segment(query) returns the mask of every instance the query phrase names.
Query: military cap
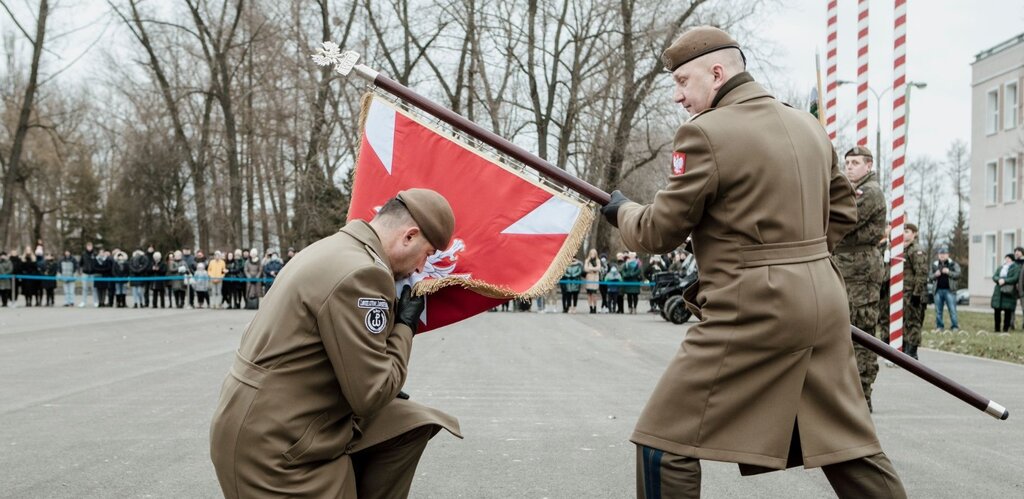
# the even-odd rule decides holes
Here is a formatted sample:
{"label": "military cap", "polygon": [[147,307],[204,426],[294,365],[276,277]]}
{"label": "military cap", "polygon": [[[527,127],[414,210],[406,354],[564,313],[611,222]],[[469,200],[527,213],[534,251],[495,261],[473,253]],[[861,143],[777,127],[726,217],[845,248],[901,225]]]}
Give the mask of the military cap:
{"label": "military cap", "polygon": [[905,229],[905,230],[909,230],[915,233],[919,233],[919,229],[917,225],[912,223],[907,223],[904,225]]}
{"label": "military cap", "polygon": [[940,246],[936,252],[941,254],[944,253],[948,254],[950,252],[949,251],[948,247],[944,246]]}
{"label": "military cap", "polygon": [[402,202],[416,222],[425,238],[433,245],[435,249],[443,251],[447,249],[453,233],[455,224],[454,215],[448,201],[436,191],[419,188],[414,188],[399,192],[396,198]]}
{"label": "military cap", "polygon": [[847,151],[844,157],[855,156],[862,156],[873,159],[873,154],[872,156],[871,150],[866,147],[862,146],[856,146]]}
{"label": "military cap", "polygon": [[684,64],[704,55],[720,50],[730,48],[740,49],[739,43],[723,30],[710,26],[700,26],[689,30],[675,40],[669,48],[664,51],[661,57],[666,70],[672,72]]}

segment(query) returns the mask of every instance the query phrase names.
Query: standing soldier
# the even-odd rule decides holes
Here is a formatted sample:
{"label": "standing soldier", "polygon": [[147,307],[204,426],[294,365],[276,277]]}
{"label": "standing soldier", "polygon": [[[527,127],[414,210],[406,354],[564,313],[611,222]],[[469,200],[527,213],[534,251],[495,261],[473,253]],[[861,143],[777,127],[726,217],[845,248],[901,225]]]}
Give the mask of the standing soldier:
{"label": "standing soldier", "polygon": [[673,99],[692,115],[677,131],[667,184],[647,206],[632,202],[615,190],[601,213],[620,230],[625,246],[638,252],[663,253],[679,247],[692,233],[693,252],[701,272],[700,281],[684,293],[685,304],[701,322],[691,327],[640,415],[631,439],[637,446],[637,498],[700,497],[700,459],[739,463],[744,475],[798,466],[820,467],[839,497],[907,497],[892,463],[882,451],[860,385],[851,339],[849,310],[842,278],[830,257],[835,246],[858,221],[854,188],[840,172],[837,155],[819,123],[810,114],[782,105],[748,74],[739,44],[721,29],[705,26],[688,30],[661,55],[675,83]]}
{"label": "standing soldier", "polygon": [[917,350],[921,340],[921,333],[926,307],[927,282],[929,273],[929,264],[928,255],[917,247],[915,241],[918,234],[918,228],[915,224],[909,223],[905,225],[904,236],[905,245],[904,260],[904,352],[914,358],[918,359]]}
{"label": "standing soldier", "polygon": [[[878,317],[878,292],[882,279],[882,255],[876,242],[884,235],[886,224],[886,209],[884,196],[872,167],[873,162],[871,152],[867,147],[858,146],[849,150],[845,155],[846,177],[854,186],[858,217],[857,225],[838,243],[834,251],[834,259],[845,281],[852,324],[870,334],[874,333]],[[872,385],[877,375],[878,365],[876,354],[856,343],[854,347],[862,387],[869,410],[873,411],[871,399]]]}

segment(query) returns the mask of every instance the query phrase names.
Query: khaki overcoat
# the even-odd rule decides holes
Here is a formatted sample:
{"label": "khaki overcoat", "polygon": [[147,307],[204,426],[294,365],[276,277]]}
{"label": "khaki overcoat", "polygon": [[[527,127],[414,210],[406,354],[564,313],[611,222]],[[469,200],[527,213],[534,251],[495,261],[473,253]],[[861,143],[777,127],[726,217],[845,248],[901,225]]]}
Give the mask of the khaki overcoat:
{"label": "khaki overcoat", "polygon": [[715,106],[693,118],[677,130],[672,175],[649,206],[630,202],[619,209],[618,222],[625,245],[637,252],[664,253],[680,246],[690,234],[700,273],[699,289],[690,288],[684,299],[700,321],[688,333],[643,410],[631,438],[632,442],[684,456],[739,463],[744,473],[803,464],[812,468],[881,452],[860,385],[851,338],[848,305],[843,280],[829,256],[834,246],[858,219],[853,189],[838,168],[838,159],[822,127],[813,116],[780,103],[743,72],[721,89]]}
{"label": "khaki overcoat", "polygon": [[369,224],[358,220],[299,252],[279,275],[243,336],[234,362],[224,382],[211,429],[211,456],[225,497],[301,496],[306,497],[356,497],[355,481],[350,455],[424,425],[437,424],[460,436],[455,418],[410,401],[396,398],[405,381],[413,334],[407,326],[394,323],[395,281],[379,239]]}

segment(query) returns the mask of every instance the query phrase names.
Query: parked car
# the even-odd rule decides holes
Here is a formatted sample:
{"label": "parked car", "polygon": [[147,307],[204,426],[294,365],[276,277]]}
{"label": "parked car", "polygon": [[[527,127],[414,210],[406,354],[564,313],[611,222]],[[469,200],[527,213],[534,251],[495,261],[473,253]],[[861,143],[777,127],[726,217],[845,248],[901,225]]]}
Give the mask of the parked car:
{"label": "parked car", "polygon": [[956,293],[956,303],[959,305],[970,305],[970,294],[968,289],[959,289]]}
{"label": "parked car", "polygon": [[[959,305],[969,305],[970,301],[970,294],[968,289],[960,289],[956,291],[956,303]],[[935,283],[930,281],[927,285],[927,294],[925,298],[928,305],[934,305],[934,289]]]}

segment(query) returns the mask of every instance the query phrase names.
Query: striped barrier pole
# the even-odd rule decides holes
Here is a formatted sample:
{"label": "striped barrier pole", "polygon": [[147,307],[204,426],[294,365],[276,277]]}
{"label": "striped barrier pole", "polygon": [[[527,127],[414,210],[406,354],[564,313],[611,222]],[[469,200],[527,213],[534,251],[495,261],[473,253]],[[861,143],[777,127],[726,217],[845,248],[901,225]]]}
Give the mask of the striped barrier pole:
{"label": "striped barrier pole", "polygon": [[[869,52],[869,0],[858,0],[858,19],[857,96],[856,129],[856,144],[860,146],[868,146],[868,96],[869,84],[868,80]],[[877,157],[878,151],[874,151]]]}
{"label": "striped barrier pole", "polygon": [[826,90],[824,114],[825,118],[825,127],[830,141],[835,142],[837,134],[836,110],[838,84],[837,77],[837,34],[838,0],[828,0],[827,7],[827,42],[826,65]]}
{"label": "striped barrier pole", "polygon": [[904,228],[905,222],[904,177],[906,128],[905,102],[906,94],[906,27],[907,9],[906,0],[895,0],[894,9],[893,98],[892,186],[890,246],[890,323],[889,327],[890,345],[898,351],[903,351],[904,283]]}

